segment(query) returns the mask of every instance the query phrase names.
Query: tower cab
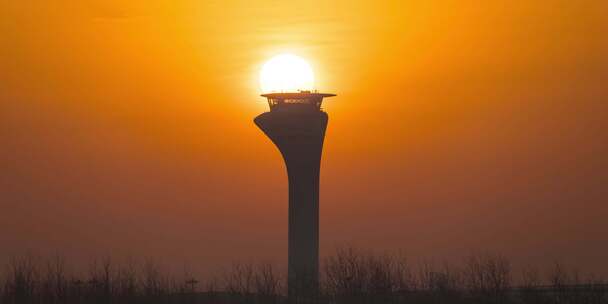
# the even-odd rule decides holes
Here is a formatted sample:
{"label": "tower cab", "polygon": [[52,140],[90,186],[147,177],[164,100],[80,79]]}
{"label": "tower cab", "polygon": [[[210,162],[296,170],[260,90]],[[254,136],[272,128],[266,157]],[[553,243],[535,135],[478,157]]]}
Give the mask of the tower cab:
{"label": "tower cab", "polygon": [[267,98],[271,112],[310,112],[321,111],[321,106],[323,98],[337,96],[334,94],[330,94],[307,91],[300,91],[295,93],[272,93],[264,94],[260,95]]}

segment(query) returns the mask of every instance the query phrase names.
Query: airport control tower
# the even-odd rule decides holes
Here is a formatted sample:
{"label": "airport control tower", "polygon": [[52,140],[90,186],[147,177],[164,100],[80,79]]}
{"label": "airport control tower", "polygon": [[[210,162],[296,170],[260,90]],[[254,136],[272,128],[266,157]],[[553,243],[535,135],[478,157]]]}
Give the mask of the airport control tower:
{"label": "airport control tower", "polygon": [[255,118],[254,122],[273,142],[281,152],[287,168],[289,187],[288,268],[288,295],[290,299],[307,299],[314,298],[318,293],[319,253],[319,185],[320,163],[325,132],[329,116],[321,110],[322,98],[336,96],[332,94],[325,94],[308,91],[300,91],[296,93],[273,93],[260,95],[267,98],[271,110],[262,114]]}

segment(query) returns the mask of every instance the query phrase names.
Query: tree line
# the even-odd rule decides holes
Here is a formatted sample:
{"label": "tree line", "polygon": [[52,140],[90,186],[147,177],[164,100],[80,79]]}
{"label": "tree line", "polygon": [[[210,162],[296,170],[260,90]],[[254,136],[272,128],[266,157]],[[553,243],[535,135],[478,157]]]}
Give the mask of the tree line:
{"label": "tree line", "polygon": [[352,248],[342,248],[322,260],[321,282],[319,298],[294,300],[285,298],[285,279],[271,263],[236,263],[224,273],[215,277],[200,281],[187,272],[180,276],[164,274],[158,264],[152,261],[117,263],[108,258],[93,262],[86,272],[77,274],[70,271],[66,259],[59,256],[44,258],[28,255],[9,258],[0,272],[0,303],[14,304],[47,303],[151,303],[218,303],[313,303],[317,304],[400,303],[560,303],[580,303],[601,304],[608,303],[608,284],[603,278],[590,275],[585,276],[556,262],[550,269],[542,271],[534,267],[527,267],[515,273],[510,261],[506,257],[496,254],[476,254],[468,256],[459,264],[423,262],[413,265],[404,257],[388,254],[376,254]]}

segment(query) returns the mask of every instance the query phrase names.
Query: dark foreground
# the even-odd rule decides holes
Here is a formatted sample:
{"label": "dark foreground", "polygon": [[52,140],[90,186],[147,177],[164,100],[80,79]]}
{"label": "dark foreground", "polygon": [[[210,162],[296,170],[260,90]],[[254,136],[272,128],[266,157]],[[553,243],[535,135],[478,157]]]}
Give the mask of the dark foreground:
{"label": "dark foreground", "polygon": [[285,299],[283,280],[270,264],[234,264],[231,270],[215,278],[200,282],[188,273],[178,277],[164,275],[153,262],[138,263],[132,262],[117,264],[108,259],[93,263],[87,271],[79,273],[70,272],[67,264],[60,258],[43,259],[30,256],[13,258],[0,270],[0,303],[79,303],[95,304],[108,303],[189,303],[193,304],[216,303],[317,303],[321,304],[342,303],[356,304],[361,303],[520,303],[571,303],[608,304],[608,284],[600,277],[581,274],[556,263],[549,269],[541,270],[529,267],[515,273],[507,259],[501,256],[487,254],[470,256],[460,265],[424,263],[411,267],[405,259],[387,255],[373,255],[346,248],[325,259],[321,271],[321,289],[318,299]]}

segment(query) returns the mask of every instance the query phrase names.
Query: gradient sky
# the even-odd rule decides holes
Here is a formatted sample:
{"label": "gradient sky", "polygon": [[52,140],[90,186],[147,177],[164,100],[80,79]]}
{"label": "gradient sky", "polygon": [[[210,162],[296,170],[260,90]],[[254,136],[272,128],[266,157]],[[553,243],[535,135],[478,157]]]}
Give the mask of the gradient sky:
{"label": "gradient sky", "polygon": [[268,107],[259,95],[258,72],[265,59],[288,51],[308,59],[314,68],[319,90],[339,94],[323,104],[330,117],[322,163],[321,184],[321,254],[346,244],[379,250],[402,251],[414,258],[458,258],[479,250],[503,253],[519,264],[550,264],[554,259],[589,272],[608,273],[608,1],[370,1],[366,2],[258,1],[3,1],[0,6],[0,258],[30,250],[43,254],[59,253],[79,261],[105,255],[151,257],[177,266],[185,262],[204,274],[236,260],[267,260],[285,264],[287,249],[287,179],[280,154],[251,120]]}

